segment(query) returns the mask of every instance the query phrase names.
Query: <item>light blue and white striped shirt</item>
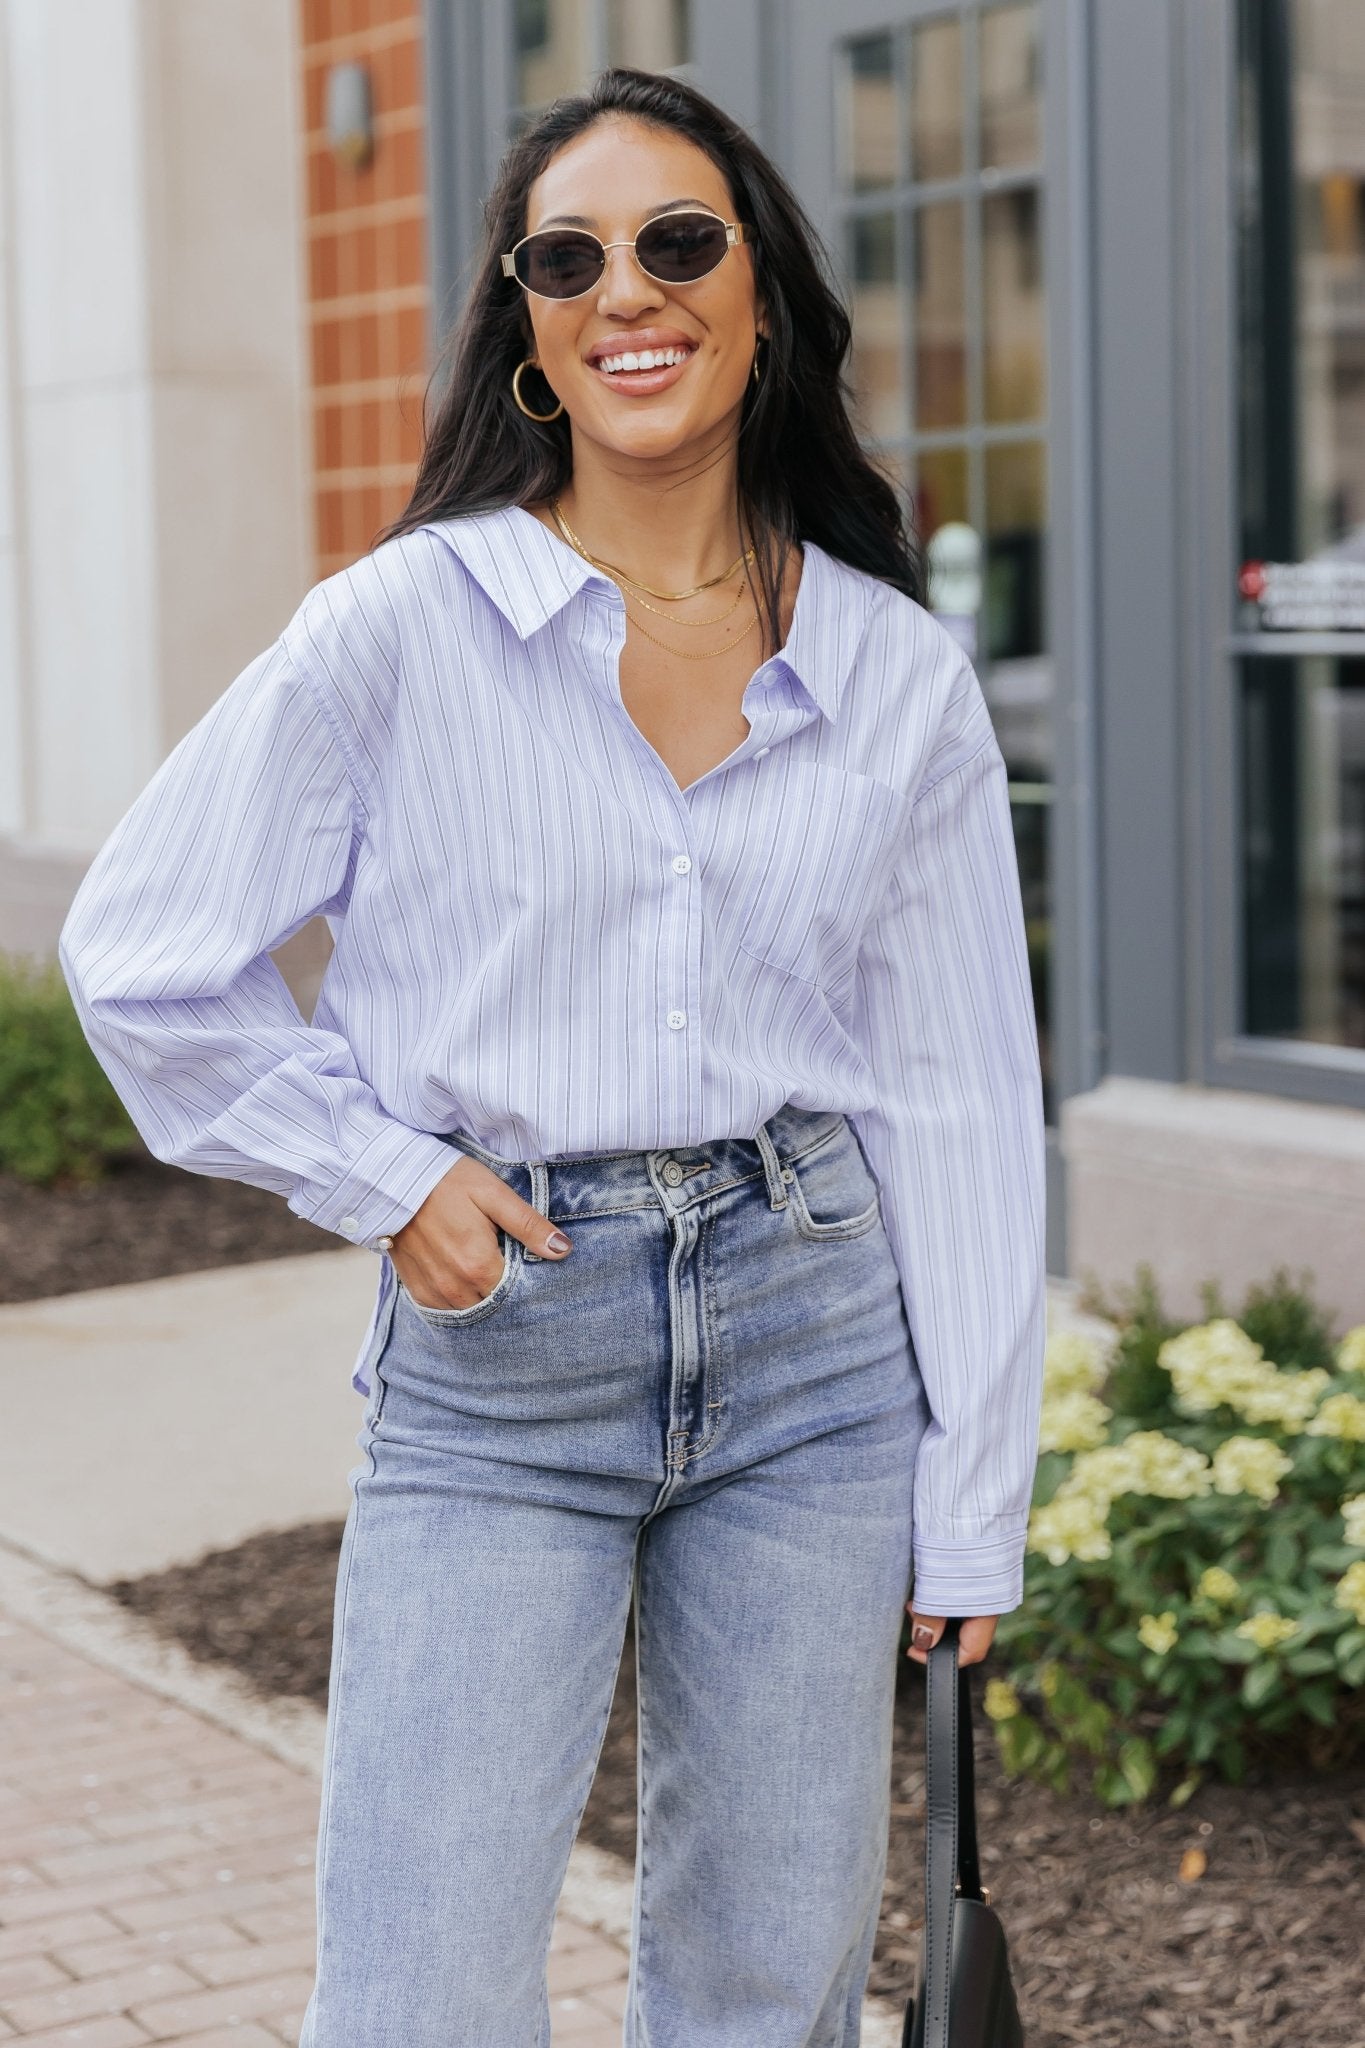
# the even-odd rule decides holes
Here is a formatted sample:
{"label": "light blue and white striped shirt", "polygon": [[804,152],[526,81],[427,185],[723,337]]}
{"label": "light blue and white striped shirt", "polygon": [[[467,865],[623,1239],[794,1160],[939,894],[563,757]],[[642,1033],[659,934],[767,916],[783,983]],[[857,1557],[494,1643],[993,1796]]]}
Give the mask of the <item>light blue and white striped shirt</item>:
{"label": "light blue and white striped shirt", "polygon": [[[929,1613],[1003,1612],[1018,1602],[1035,1451],[1045,1325],[1044,1130],[1038,1048],[1004,766],[975,671],[948,632],[918,603],[807,541],[787,644],[752,675],[741,703],[750,732],[725,760],[682,791],[623,707],[616,670],[627,623],[620,590],[523,507],[440,521],[389,543],[311,590],[276,643],[251,662],[170,755],[93,860],[62,930],[59,955],[86,1033],[150,1148],[159,1159],[278,1191],[297,1214],[360,1245],[401,1227],[453,1162],[437,1132],[462,1128],[503,1158],[542,1158],[748,1137],[785,1103],[847,1112],[874,1167],[932,1419],[919,1451],[915,1493],[917,1601]],[[311,1024],[302,1018],[268,952],[321,911],[336,941]],[[394,1283],[388,1257],[352,1383],[367,1393],[367,1348]]]}

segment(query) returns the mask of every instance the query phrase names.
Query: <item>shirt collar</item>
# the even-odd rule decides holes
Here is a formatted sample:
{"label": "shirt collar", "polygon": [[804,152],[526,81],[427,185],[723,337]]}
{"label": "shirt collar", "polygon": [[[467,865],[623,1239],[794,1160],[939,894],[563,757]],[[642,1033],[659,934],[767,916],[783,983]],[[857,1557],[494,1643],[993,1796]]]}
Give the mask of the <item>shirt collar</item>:
{"label": "shirt collar", "polygon": [[[512,505],[431,522],[433,527],[524,641],[559,613],[580,590],[590,584],[615,595],[618,586],[525,508]],[[835,720],[840,698],[868,621],[885,588],[879,580],[850,566],[809,540],[804,540],[802,570],[786,645],[776,657],[804,688],[822,714]]]}

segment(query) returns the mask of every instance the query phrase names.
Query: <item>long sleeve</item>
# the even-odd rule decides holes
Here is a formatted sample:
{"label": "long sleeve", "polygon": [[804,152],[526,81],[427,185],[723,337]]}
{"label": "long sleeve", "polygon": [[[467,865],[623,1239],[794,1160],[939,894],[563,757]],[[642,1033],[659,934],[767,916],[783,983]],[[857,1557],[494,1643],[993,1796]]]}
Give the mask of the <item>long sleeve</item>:
{"label": "long sleeve", "polygon": [[882,1187],[884,1209],[931,1417],[917,1457],[914,1514],[914,1598],[922,1612],[957,1616],[1007,1612],[1022,1600],[1023,1556],[1036,1459],[1045,1327],[1045,1140],[1039,1056],[1005,768],[976,675],[963,658],[913,802],[905,841],[887,892],[859,952],[853,1035],[877,1079],[877,1105],[852,1117]]}
{"label": "long sleeve", "polygon": [[290,659],[286,635],[247,667],[171,753],[98,852],[77,892],[59,938],[58,956],[87,1038],[154,1156],[194,1172],[244,1181],[282,1194],[297,1214],[359,1243],[400,1227],[454,1162],[450,1146],[393,1118],[367,1083],[345,1038],[306,1024],[268,953],[317,913],[343,906],[366,815],[330,712]]}

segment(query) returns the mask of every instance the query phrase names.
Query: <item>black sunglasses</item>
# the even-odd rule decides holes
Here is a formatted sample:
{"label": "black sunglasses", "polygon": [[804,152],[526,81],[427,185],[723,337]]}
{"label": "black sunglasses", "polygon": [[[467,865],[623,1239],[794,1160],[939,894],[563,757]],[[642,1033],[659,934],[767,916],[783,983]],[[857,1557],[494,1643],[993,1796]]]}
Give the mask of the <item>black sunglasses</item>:
{"label": "black sunglasses", "polygon": [[631,245],[640,268],[657,281],[670,284],[694,282],[716,269],[730,248],[749,237],[744,223],[729,223],[707,211],[679,209],[656,216],[644,223],[630,241],[606,243],[587,231],[567,228],[548,228],[528,235],[500,257],[503,275],[514,278],[528,291],[548,299],[571,299],[592,290],[604,275],[607,249]]}

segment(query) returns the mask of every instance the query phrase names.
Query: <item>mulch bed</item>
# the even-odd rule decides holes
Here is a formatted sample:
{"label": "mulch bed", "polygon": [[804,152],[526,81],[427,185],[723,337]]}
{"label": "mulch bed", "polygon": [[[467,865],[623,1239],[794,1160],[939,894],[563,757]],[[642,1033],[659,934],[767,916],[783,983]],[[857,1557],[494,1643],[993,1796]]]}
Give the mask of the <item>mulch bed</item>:
{"label": "mulch bed", "polygon": [[[1365,1765],[1316,1781],[1287,1765],[1276,1781],[1239,1788],[1206,1785],[1180,1812],[1118,1813],[1003,1777],[985,1721],[977,1745],[983,1863],[1011,1941],[1029,2048],[1132,2048],[1144,2042],[1229,2044],[1229,2048],[1365,2048]],[[257,1538],[164,1573],[112,1584],[107,1590],[200,1659],[229,1663],[264,1694],[326,1702],[333,1594],[342,1523],[331,1520]],[[922,1673],[907,1665],[899,1688],[890,1857],[871,1990],[901,2000],[909,1989],[920,1920]],[[584,1839],[631,1859],[635,1840],[635,1720],[633,1658],[627,1646],[601,1762],[582,1824]],[[1191,1848],[1204,1851],[1208,1870],[1195,1882],[1179,1878],[1182,1856]]]}
{"label": "mulch bed", "polygon": [[0,1303],[13,1303],[192,1271],[340,1248],[344,1240],[293,1215],[282,1197],[242,1183],[190,1174],[139,1151],[119,1163],[101,1183],[39,1188],[0,1172]]}

